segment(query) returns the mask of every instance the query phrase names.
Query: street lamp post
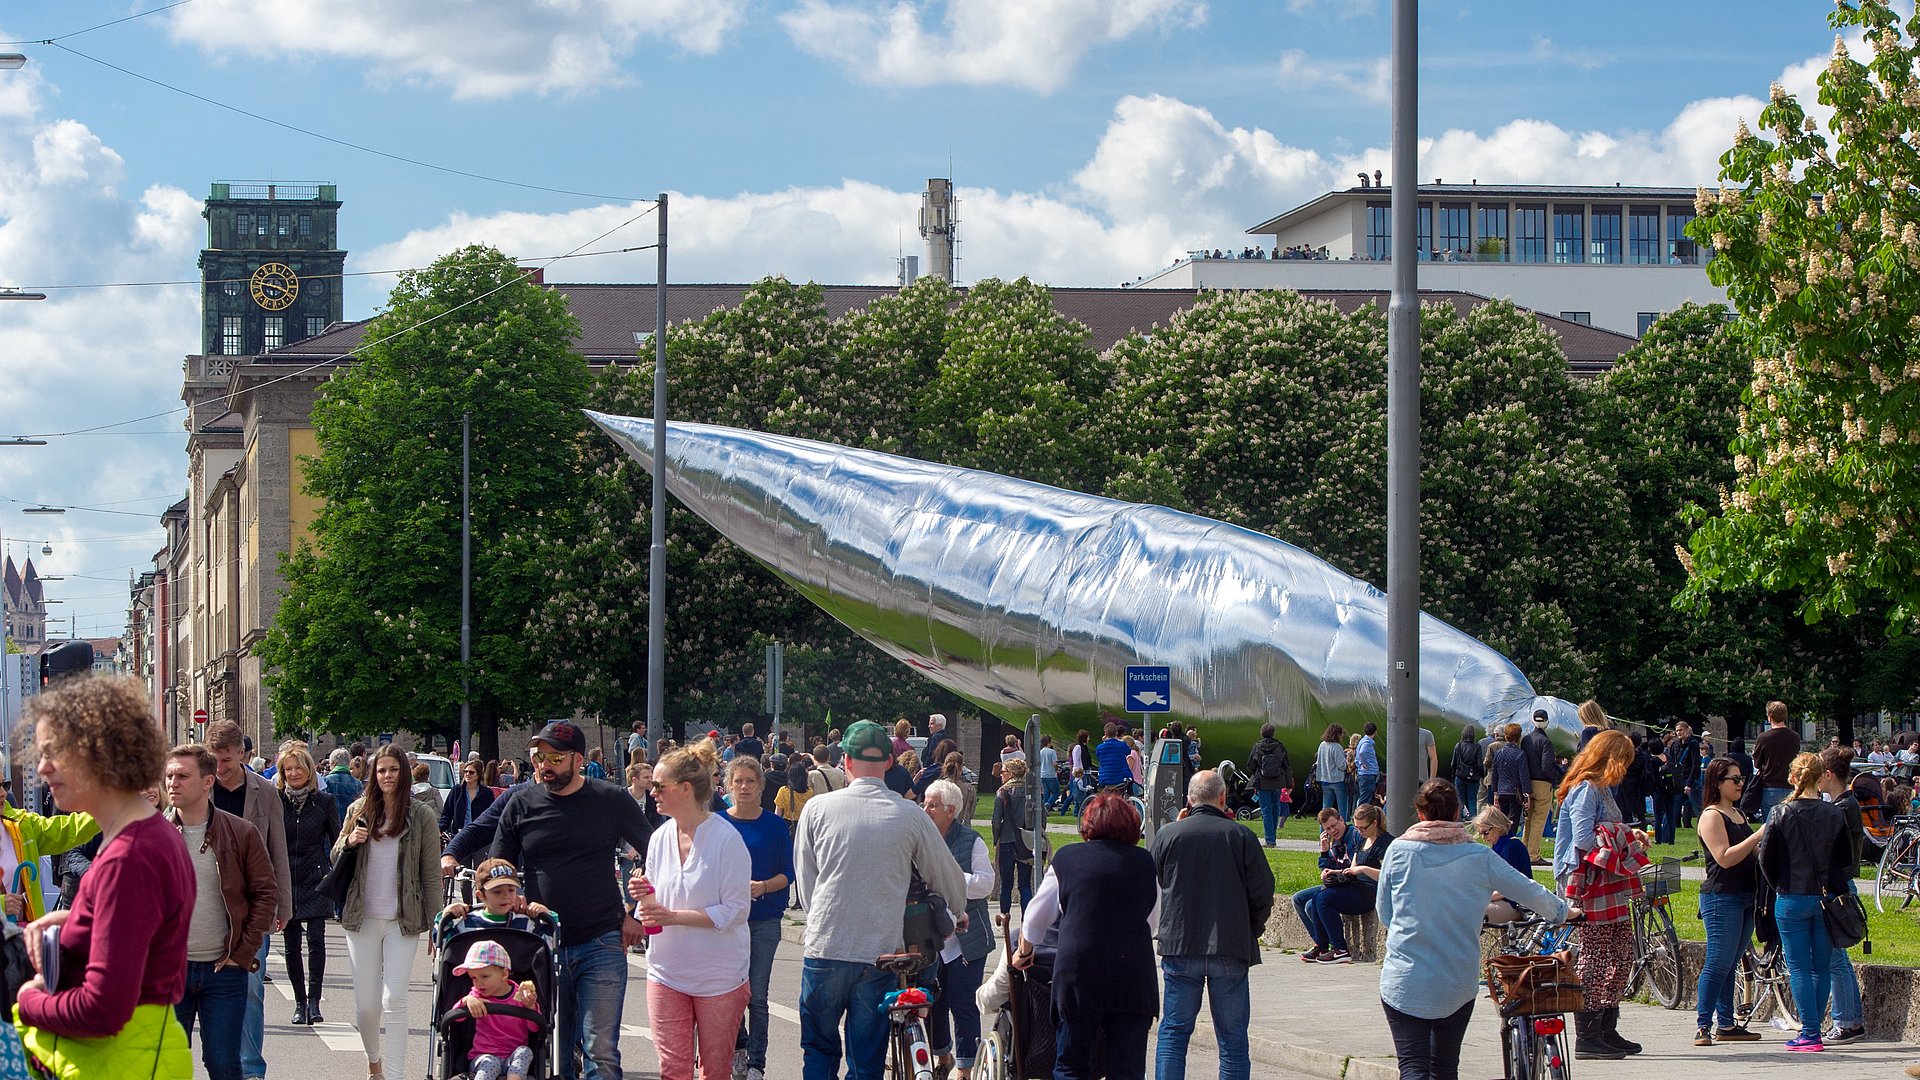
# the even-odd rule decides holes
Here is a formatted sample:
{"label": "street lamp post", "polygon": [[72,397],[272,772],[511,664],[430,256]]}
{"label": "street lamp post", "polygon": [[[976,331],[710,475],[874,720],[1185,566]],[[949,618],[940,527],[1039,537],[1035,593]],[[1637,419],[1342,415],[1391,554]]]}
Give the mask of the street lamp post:
{"label": "street lamp post", "polygon": [[656,290],[651,481],[651,538],[649,554],[649,611],[647,721],[649,753],[657,755],[664,733],[664,648],[666,593],[666,482],[665,473],[667,400],[666,307],[668,232],[668,196],[663,191],[657,199],[658,228]]}
{"label": "street lamp post", "polygon": [[1387,572],[1388,614],[1387,632],[1388,744],[1387,826],[1397,834],[1413,823],[1413,801],[1421,769],[1417,766],[1420,689],[1418,635],[1419,601],[1420,416],[1419,333],[1420,309],[1416,264],[1417,150],[1417,0],[1394,0],[1391,54],[1392,76],[1391,152],[1392,288],[1389,308]]}

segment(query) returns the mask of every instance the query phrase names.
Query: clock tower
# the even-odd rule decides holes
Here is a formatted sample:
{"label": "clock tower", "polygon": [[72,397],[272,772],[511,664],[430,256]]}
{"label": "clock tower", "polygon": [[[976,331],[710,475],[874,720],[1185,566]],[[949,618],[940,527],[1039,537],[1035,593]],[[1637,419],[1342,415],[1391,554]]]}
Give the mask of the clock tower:
{"label": "clock tower", "polygon": [[345,255],[338,245],[337,215],[340,204],[335,185],[318,183],[214,182],[202,213],[207,222],[207,244],[200,257],[203,293],[203,356],[255,356],[310,337],[343,318],[342,283]]}

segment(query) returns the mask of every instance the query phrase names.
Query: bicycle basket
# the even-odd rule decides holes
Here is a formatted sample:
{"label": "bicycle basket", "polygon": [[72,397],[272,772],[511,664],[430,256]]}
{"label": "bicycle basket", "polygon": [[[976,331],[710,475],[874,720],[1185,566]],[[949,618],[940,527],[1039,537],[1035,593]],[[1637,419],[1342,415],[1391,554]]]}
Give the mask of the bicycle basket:
{"label": "bicycle basket", "polygon": [[1673,896],[1679,892],[1681,877],[1681,860],[1674,858],[1664,858],[1642,869],[1640,873],[1644,895],[1649,899]]}
{"label": "bicycle basket", "polygon": [[1584,999],[1582,987],[1569,952],[1560,952],[1548,955],[1496,955],[1487,960],[1486,971],[1489,991],[1502,1016],[1558,1014],[1584,1011]]}

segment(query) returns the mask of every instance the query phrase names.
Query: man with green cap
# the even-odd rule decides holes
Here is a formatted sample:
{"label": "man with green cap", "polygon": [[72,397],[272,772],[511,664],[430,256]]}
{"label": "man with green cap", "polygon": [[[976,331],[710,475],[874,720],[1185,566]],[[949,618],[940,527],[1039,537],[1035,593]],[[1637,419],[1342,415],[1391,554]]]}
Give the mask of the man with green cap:
{"label": "man with green cap", "polygon": [[950,912],[965,912],[965,878],[932,819],[885,785],[883,778],[894,760],[890,733],[878,723],[862,720],[849,727],[841,744],[849,786],[809,798],[797,824],[794,842],[795,888],[807,914],[800,999],[804,1080],[834,1080],[839,1074],[842,1055],[841,1028],[844,1020],[848,1080],[880,1080],[885,1068],[887,1017],[878,1007],[893,978],[875,966],[876,958],[901,951],[908,887],[915,874],[945,901]]}

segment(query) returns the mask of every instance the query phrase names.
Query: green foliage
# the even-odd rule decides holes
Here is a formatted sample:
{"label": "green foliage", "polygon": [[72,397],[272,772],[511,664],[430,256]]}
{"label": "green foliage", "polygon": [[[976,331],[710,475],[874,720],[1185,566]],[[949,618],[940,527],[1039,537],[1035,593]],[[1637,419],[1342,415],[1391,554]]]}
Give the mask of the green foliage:
{"label": "green foliage", "polygon": [[459,658],[461,414],[472,414],[473,627],[470,700],[483,747],[489,747],[499,718],[532,722],[556,707],[560,698],[536,678],[549,658],[526,628],[547,587],[535,555],[572,542],[580,530],[580,481],[587,369],[569,345],[578,330],[562,295],[530,283],[510,259],[489,248],[470,246],[400,279],[386,313],[370,325],[360,362],[334,376],[312,412],[321,453],[307,463],[307,490],[325,501],[313,526],[315,546],[301,545],[284,563],[289,590],[259,653],[265,665],[278,729],[316,727],[351,735],[398,728],[443,735],[456,729],[462,690]]}
{"label": "green foliage", "polygon": [[1884,598],[1888,623],[1896,632],[1920,619],[1920,398],[1920,159],[1913,147],[1920,134],[1919,21],[1902,19],[1882,0],[1840,0],[1829,21],[1836,30],[1858,29],[1872,54],[1865,62],[1850,57],[1840,40],[1818,82],[1820,103],[1833,111],[1825,134],[1794,97],[1775,85],[1756,134],[1742,126],[1722,162],[1722,187],[1701,191],[1691,235],[1715,248],[1708,275],[1726,288],[1738,314],[1734,330],[1754,360],[1733,445],[1736,479],[1719,500],[1719,517],[1696,508],[1688,599],[1698,607],[1716,592],[1754,587],[1797,595],[1806,620],[1850,613]]}

